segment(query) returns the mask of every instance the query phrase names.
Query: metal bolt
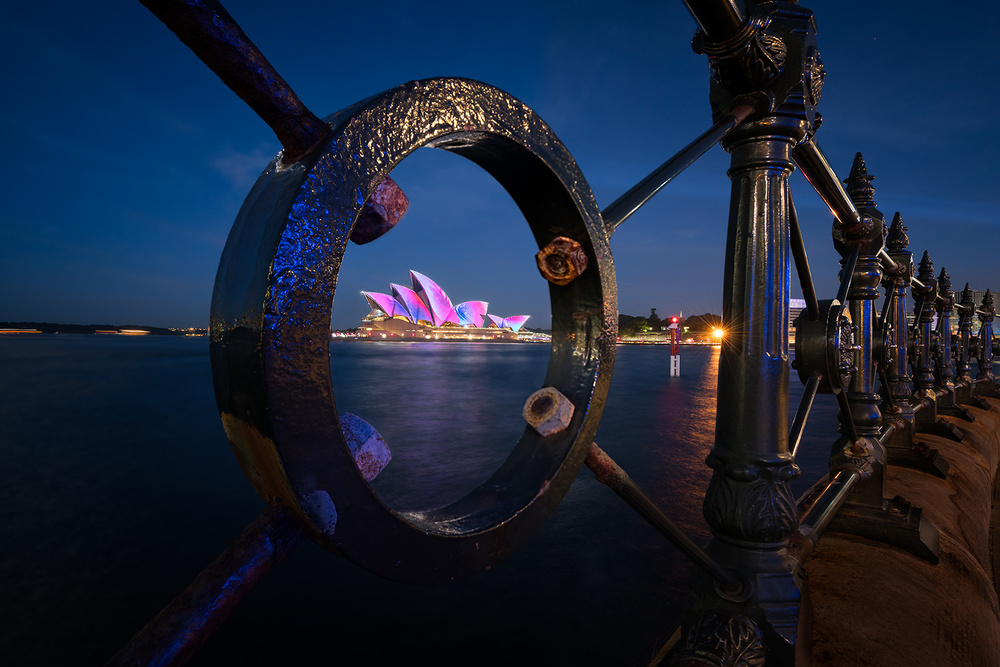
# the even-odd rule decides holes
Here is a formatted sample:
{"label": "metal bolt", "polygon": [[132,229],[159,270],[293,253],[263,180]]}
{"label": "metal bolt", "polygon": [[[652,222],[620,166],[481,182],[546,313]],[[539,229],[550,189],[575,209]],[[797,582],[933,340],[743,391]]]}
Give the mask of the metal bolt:
{"label": "metal bolt", "polygon": [[526,401],[522,411],[523,418],[542,436],[548,436],[562,431],[567,428],[572,418],[575,408],[570,400],[553,387],[545,387],[533,393]]}
{"label": "metal bolt", "polygon": [[549,281],[557,285],[563,286],[572,282],[587,268],[588,264],[586,253],[578,242],[569,238],[560,236],[554,239],[536,254],[536,260],[540,273]]}

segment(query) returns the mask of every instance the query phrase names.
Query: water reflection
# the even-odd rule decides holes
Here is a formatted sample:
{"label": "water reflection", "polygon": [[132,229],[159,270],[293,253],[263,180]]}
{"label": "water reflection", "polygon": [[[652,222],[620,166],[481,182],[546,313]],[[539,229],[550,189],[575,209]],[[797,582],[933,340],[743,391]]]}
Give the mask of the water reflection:
{"label": "water reflection", "polygon": [[[19,548],[0,551],[0,656],[15,665],[103,664],[138,628],[161,609],[257,515],[262,505],[235,462],[215,413],[207,340],[160,337],[133,339],[60,335],[1,341],[0,362],[10,380],[0,383],[0,401],[6,408],[0,444],[6,463],[0,471],[0,499],[9,509],[2,522],[3,534]],[[257,585],[190,664],[197,665],[325,664],[333,653],[342,664],[389,665],[432,654],[444,664],[643,665],[679,623],[690,566],[668,542],[585,468],[551,517],[520,551],[482,575],[441,587],[405,586],[382,580],[312,544],[303,544]],[[519,437],[522,400],[543,383],[548,346],[336,343],[330,347],[339,409],[356,412],[381,428],[396,456],[378,482],[399,485],[393,503],[440,504],[492,472]],[[682,348],[682,377],[669,378],[669,354],[663,346],[621,346],[598,441],[678,523],[702,542],[709,535],[701,515],[701,499],[711,473],[703,461],[713,439],[718,352],[709,348]],[[803,487],[824,473],[831,443],[836,439],[836,400],[819,395],[802,444]],[[802,389],[793,377],[791,412]],[[330,644],[331,628],[349,641]],[[456,420],[454,406],[463,406],[467,419]],[[544,609],[545,622],[531,622]]]}
{"label": "water reflection", "polygon": [[373,425],[383,435],[393,455],[392,461],[371,485],[381,498],[395,509],[424,509],[438,507],[464,496],[493,473],[512,450],[524,428],[521,412],[525,399],[543,384],[549,353],[548,345],[516,344],[438,343],[336,342],[331,344],[331,367],[338,411],[355,413]]}

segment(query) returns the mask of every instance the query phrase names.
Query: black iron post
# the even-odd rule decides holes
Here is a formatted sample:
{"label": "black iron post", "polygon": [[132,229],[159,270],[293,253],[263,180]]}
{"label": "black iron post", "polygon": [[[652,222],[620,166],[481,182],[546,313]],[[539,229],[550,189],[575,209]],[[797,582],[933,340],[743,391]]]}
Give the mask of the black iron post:
{"label": "black iron post", "polygon": [[952,409],[956,408],[955,393],[955,369],[951,325],[955,304],[955,297],[951,287],[950,277],[943,266],[938,279],[939,298],[937,304],[938,323],[937,330],[937,342],[934,358],[936,387],[938,409]]}
{"label": "black iron post", "polygon": [[[859,224],[849,227],[836,219],[833,229],[834,245],[843,258],[844,271],[851,271],[851,258],[857,257],[846,296],[854,329],[854,371],[844,392],[846,397],[839,415],[842,435],[833,445],[830,462],[830,477],[834,478],[843,472],[856,474],[858,479],[844,505],[831,523],[832,529],[856,534],[896,545],[932,562],[938,562],[938,530],[922,516],[922,511],[900,498],[887,499],[885,494],[886,442],[897,425],[883,422],[876,387],[878,363],[886,363],[886,354],[876,356],[875,341],[877,319],[874,305],[881,277],[880,255],[886,238],[884,219],[874,199],[874,189],[862,156],[857,153],[845,189],[859,212]],[[902,225],[897,216],[893,237],[894,262],[910,267]],[[896,352],[894,372],[899,380],[902,350]],[[905,328],[905,312],[895,312],[896,321]],[[927,325],[928,332],[935,302],[931,297]],[[910,273],[909,267],[902,271],[895,267],[901,281]],[[933,373],[929,372],[930,392],[933,396]],[[921,269],[926,273],[929,262],[926,257]],[[905,286],[900,285],[899,292],[905,292]]]}
{"label": "black iron post", "polygon": [[[849,501],[871,507],[882,507],[886,453],[879,439],[879,429],[881,425],[880,398],[876,391],[877,374],[874,351],[877,319],[875,305],[881,280],[881,264],[878,254],[883,246],[886,235],[884,218],[874,199],[873,177],[868,173],[862,154],[857,152],[849,176],[845,181],[847,192],[858,211],[861,224],[850,230],[838,220],[834,221],[833,234],[835,247],[842,256],[843,270],[849,271],[849,258],[854,250],[858,252],[847,297],[852,322],[854,326],[854,371],[846,391],[849,407],[849,414],[842,409],[839,415],[842,436],[833,445],[831,472],[863,464],[868,474],[851,494]],[[851,421],[858,439],[852,439]]]}
{"label": "black iron post", "polygon": [[[790,453],[788,440],[790,231],[791,201],[788,180],[794,166],[791,150],[814,132],[815,107],[822,84],[822,68],[815,45],[812,11],[791,4],[772,3],[763,8],[748,6],[748,21],[735,38],[719,41],[701,31],[695,38],[695,49],[709,56],[713,76],[711,100],[716,118],[748,97],[768,102],[724,139],[723,146],[731,155],[731,202],[726,255],[722,319],[727,332],[719,363],[716,439],[706,463],[714,470],[702,509],[714,536],[705,551],[740,574],[745,588],[735,593],[718,590],[708,579],[695,583],[695,596],[685,618],[683,659],[688,658],[715,624],[704,621],[720,614],[748,619],[761,633],[770,665],[806,664],[810,660],[808,606],[803,601],[805,582],[800,568],[784,548],[798,525],[798,513],[789,481],[801,474]],[[727,656],[739,649],[724,642],[716,649]]]}
{"label": "black iron post", "polygon": [[961,298],[958,306],[959,316],[958,329],[959,339],[956,346],[956,402],[967,402],[971,399],[973,386],[971,361],[972,323],[975,307],[974,296],[968,282],[961,294]]}
{"label": "black iron post", "polygon": [[933,319],[935,312],[935,303],[937,295],[937,286],[929,253],[925,251],[918,268],[918,278],[923,287],[914,290],[916,297],[914,332],[914,371],[915,398],[921,402],[916,417],[918,423],[935,423],[937,418],[936,401],[936,393],[934,389],[934,371],[932,366],[933,330]]}
{"label": "black iron post", "polygon": [[995,379],[992,366],[993,360],[993,322],[995,315],[994,297],[988,289],[984,295],[981,307],[978,313],[981,324],[977,342],[977,361],[979,371],[976,378],[976,393],[993,393],[995,389]]}
{"label": "black iron post", "polygon": [[886,349],[882,352],[886,362],[885,375],[887,386],[883,388],[891,400],[891,406],[885,410],[884,419],[896,422],[896,429],[887,444],[891,461],[893,449],[898,448],[909,451],[913,443],[914,427],[914,415],[911,403],[912,393],[908,356],[909,342],[909,328],[906,309],[907,303],[907,292],[913,272],[912,252],[908,250],[909,240],[900,213],[896,212],[889,230],[886,243],[889,257],[896,263],[896,271],[884,271],[882,282],[885,289],[885,298],[891,300],[891,308],[886,314],[886,320],[883,324],[884,342]]}

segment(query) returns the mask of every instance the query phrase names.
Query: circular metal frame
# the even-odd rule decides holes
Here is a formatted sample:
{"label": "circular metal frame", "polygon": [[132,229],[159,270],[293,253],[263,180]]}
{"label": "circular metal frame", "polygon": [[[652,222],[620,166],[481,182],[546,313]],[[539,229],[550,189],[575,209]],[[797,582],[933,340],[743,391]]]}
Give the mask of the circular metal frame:
{"label": "circular metal frame", "polygon": [[[415,583],[445,582],[483,570],[515,550],[551,512],[574,480],[596,431],[610,381],[617,330],[617,303],[613,262],[599,209],[573,158],[547,125],[523,103],[488,85],[464,79],[433,79],[406,83],[328,117],[332,136],[310,156],[286,166],[277,156],[250,192],[235,222],[220,263],[212,301],[211,352],[217,402],[230,443],[247,477],[266,500],[279,499],[296,511],[316,541],[383,577]],[[422,145],[459,153],[488,171],[512,195],[541,248],[560,235],[578,241],[586,253],[590,268],[567,286],[549,284],[553,332],[552,352],[545,382],[574,402],[574,416],[567,429],[544,438],[527,426],[508,458],[490,478],[459,501],[431,511],[402,512],[386,507],[359,473],[342,434],[333,395],[329,355],[329,325],[338,272],[350,234],[366,199],[401,160]]]}
{"label": "circular metal frame", "polygon": [[845,389],[850,381],[854,350],[851,329],[852,324],[850,313],[838,299],[819,301],[820,319],[810,320],[803,312],[796,322],[795,352],[796,366],[800,380],[805,385],[812,375],[820,376],[819,393],[836,394]]}

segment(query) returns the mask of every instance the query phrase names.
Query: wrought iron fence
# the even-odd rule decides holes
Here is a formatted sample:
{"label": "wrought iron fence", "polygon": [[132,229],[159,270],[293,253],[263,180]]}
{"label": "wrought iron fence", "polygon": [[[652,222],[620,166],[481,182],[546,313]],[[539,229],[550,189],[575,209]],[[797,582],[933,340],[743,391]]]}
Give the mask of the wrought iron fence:
{"label": "wrought iron fence", "polygon": [[[436,584],[485,569],[515,550],[556,506],[584,464],[697,564],[683,630],[666,649],[674,664],[719,664],[726,654],[742,655],[746,663],[803,664],[809,623],[802,564],[828,526],[890,542],[933,562],[937,560],[937,530],[902,498],[886,499],[885,468],[896,463],[947,476],[947,462],[915,441],[915,433],[933,431],[960,439],[961,432],[939,414],[973,418],[964,406],[990,407],[981,397],[995,395],[992,295],[965,288],[957,299],[945,269],[936,277],[927,252],[915,272],[906,231],[898,212],[887,230],[863,157],[858,153],[844,189],[816,140],[824,75],[812,12],[794,3],[684,0],[698,27],[693,45],[711,64],[712,127],[601,212],[572,156],[533,111],[504,92],[479,82],[447,78],[418,81],[384,92],[321,120],[305,107],[221,6],[209,0],[142,0],[147,6],[272,127],[284,147],[249,194],[223,254],[212,304],[211,351],[218,408],[240,464],[258,493],[271,501],[258,520],[108,664],[180,664],[190,656],[258,578],[306,536],[383,577]],[[544,387],[530,397],[523,412],[528,425],[509,460],[467,497],[435,511],[399,513],[386,510],[365,482],[379,472],[379,436],[363,423],[345,424],[333,408],[327,333],[337,274],[348,240],[367,242],[390,230],[395,221],[373,205],[374,196],[402,198],[388,175],[393,166],[419,146],[432,146],[468,157],[492,174],[515,199],[539,243],[539,269],[549,282],[553,322],[552,353]],[[719,141],[731,157],[732,200],[726,251],[723,321],[728,334],[720,355],[716,442],[706,462],[714,470],[703,504],[713,537],[704,548],[691,541],[593,440],[610,382],[617,329],[617,293],[609,238],[631,214]],[[842,258],[839,291],[831,300],[817,298],[788,182],[797,167],[833,212],[833,242]],[[833,442],[828,480],[798,501],[790,489],[802,434],[817,392],[837,395],[841,435]],[[790,269],[794,264],[806,304],[795,324],[794,356],[789,336]],[[790,425],[788,398],[793,368],[806,389]],[[916,300],[910,316],[906,289]]]}

